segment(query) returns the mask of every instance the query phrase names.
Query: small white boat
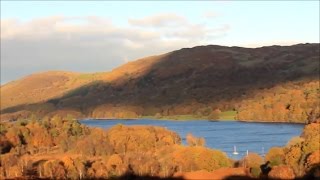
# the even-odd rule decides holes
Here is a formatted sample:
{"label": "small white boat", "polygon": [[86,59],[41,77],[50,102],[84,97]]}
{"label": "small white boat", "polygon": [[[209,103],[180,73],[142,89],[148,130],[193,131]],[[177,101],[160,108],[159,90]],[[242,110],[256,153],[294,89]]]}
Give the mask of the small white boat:
{"label": "small white boat", "polygon": [[232,154],[237,155],[239,154],[236,149],[236,146],[234,146],[234,150]]}

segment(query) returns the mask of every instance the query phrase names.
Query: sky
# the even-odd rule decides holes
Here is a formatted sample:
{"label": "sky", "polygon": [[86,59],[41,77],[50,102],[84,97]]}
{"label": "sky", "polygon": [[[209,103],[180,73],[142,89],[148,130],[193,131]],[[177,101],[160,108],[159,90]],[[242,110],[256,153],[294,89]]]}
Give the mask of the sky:
{"label": "sky", "polygon": [[257,47],[272,45],[291,45],[301,43],[319,43],[319,1],[234,1],[156,1],[152,2],[142,1],[18,1],[1,1],[1,85],[30,74],[52,70],[71,71],[88,73],[109,71],[118,66],[139,58],[168,52],[187,47],[212,44],[228,46]]}

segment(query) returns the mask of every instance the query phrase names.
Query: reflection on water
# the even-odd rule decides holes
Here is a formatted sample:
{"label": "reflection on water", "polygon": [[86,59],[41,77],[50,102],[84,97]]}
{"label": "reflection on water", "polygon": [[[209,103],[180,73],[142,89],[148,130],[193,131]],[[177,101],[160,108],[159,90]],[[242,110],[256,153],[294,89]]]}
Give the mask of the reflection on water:
{"label": "reflection on water", "polygon": [[[283,146],[294,136],[299,136],[304,125],[298,124],[268,123],[249,123],[233,121],[223,121],[213,122],[200,120],[202,121],[193,120],[195,121],[165,121],[140,119],[142,120],[81,120],[80,122],[89,126],[95,127],[108,128],[120,123],[126,125],[145,125],[162,126],[179,133],[185,145],[185,136],[190,133],[198,137],[204,137],[206,141],[206,146],[208,147],[222,150],[228,154],[228,156],[233,158],[238,159],[247,154],[247,151],[259,153],[261,156],[273,146]],[[239,155],[233,155],[232,153],[235,145]]]}

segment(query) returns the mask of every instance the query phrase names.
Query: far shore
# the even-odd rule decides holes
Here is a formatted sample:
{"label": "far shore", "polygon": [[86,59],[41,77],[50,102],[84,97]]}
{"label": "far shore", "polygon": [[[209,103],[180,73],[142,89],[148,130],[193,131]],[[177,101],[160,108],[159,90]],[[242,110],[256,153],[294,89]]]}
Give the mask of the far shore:
{"label": "far shore", "polygon": [[248,123],[273,123],[288,124],[308,124],[307,122],[303,123],[304,122],[291,122],[277,121],[265,121],[253,120],[255,121],[251,120],[236,120],[236,121]]}
{"label": "far shore", "polygon": [[147,117],[141,117],[137,118],[89,118],[79,119],[79,121],[88,120],[97,120],[101,121],[120,120],[128,121],[141,120],[148,120],[167,121],[177,121],[181,122],[186,121],[205,121],[220,122],[224,122],[228,121],[229,122],[233,122],[238,121],[236,122],[251,123],[268,123],[289,124],[306,124],[308,123],[296,122],[292,122],[274,121],[265,121],[253,120],[255,121],[249,120],[243,120],[229,119],[225,119],[211,120],[202,118],[196,119],[198,118],[190,119],[192,118],[186,119],[179,119],[169,118],[161,117],[163,118]]}
{"label": "far shore", "polygon": [[151,115],[149,116],[142,116],[135,118],[87,118],[83,118],[83,120],[87,119],[100,120],[138,120],[142,119],[149,120],[154,120],[181,121],[237,121],[236,118],[237,111],[224,111],[222,112],[221,112],[218,119],[211,119],[207,117],[209,116],[204,116],[186,115],[188,114],[182,115],[178,115],[160,116]]}

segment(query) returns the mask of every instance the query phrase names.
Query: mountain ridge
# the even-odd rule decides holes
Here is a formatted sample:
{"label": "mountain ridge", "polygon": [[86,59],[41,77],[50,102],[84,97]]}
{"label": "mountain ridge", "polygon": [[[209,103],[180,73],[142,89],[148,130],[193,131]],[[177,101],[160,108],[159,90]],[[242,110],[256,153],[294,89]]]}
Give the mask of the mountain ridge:
{"label": "mountain ridge", "polygon": [[175,114],[202,114],[206,115],[215,109],[228,110],[238,110],[242,101],[258,95],[261,89],[272,88],[289,82],[307,84],[311,82],[319,83],[319,43],[313,44],[299,44],[291,46],[271,46],[256,48],[228,47],[213,45],[186,48],[159,55],[142,58],[125,64],[108,72],[104,72],[88,74],[51,71],[49,72],[58,76],[50,76],[46,74],[31,75],[19,80],[1,86],[1,115],[26,110],[35,113],[34,108],[31,104],[50,104],[49,112],[68,110],[79,112],[80,116],[96,117],[127,118],[159,114],[163,116]]}

